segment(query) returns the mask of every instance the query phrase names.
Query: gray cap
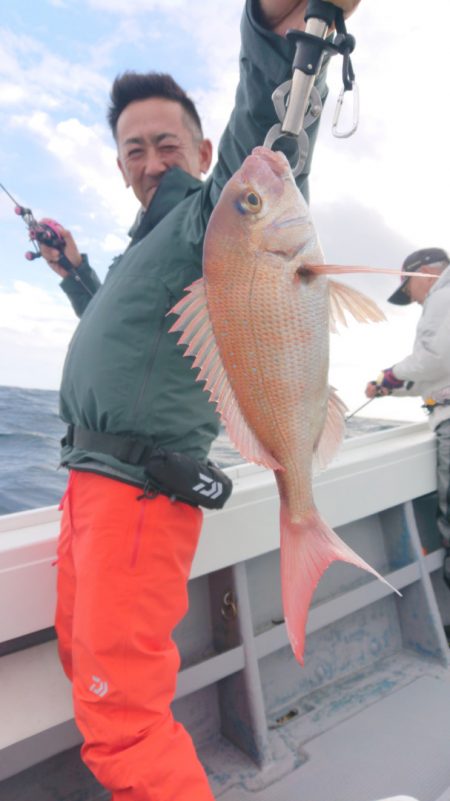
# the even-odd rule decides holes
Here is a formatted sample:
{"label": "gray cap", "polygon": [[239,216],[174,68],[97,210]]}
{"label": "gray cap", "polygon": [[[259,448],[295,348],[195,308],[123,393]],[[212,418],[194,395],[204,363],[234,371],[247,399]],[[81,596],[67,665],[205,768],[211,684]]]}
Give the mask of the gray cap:
{"label": "gray cap", "polygon": [[[450,261],[446,251],[440,248],[429,248],[420,250],[414,252],[407,257],[403,263],[401,271],[413,273],[420,270],[421,266],[431,266],[435,264],[441,264],[448,265]],[[403,290],[409,280],[409,276],[402,280],[400,287],[387,299],[390,302],[397,305],[407,305],[412,301]]]}

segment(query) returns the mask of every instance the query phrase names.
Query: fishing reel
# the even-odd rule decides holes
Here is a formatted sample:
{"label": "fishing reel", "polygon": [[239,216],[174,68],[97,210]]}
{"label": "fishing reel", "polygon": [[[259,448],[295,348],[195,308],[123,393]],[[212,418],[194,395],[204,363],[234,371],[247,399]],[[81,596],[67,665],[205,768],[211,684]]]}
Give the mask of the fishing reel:
{"label": "fishing reel", "polygon": [[23,219],[29,231],[29,237],[34,247],[34,251],[27,251],[24,258],[31,261],[42,256],[38,246],[40,244],[56,249],[62,254],[65,246],[65,241],[60,232],[60,227],[57,222],[49,218],[44,218],[38,222],[30,209],[16,204],[15,209],[15,213]]}
{"label": "fishing reel", "polygon": [[36,220],[31,209],[20,205],[5,187],[1,182],[0,187],[14,203],[15,213],[23,219],[29,231],[29,237],[34,247],[34,251],[26,251],[25,258],[30,261],[40,258],[42,255],[39,248],[39,244],[44,245],[56,249],[59,253],[58,264],[68,272],[74,275],[75,269],[73,265],[65,255],[64,250],[66,243],[61,233],[61,227],[57,222],[49,218],[44,218],[39,221]]}

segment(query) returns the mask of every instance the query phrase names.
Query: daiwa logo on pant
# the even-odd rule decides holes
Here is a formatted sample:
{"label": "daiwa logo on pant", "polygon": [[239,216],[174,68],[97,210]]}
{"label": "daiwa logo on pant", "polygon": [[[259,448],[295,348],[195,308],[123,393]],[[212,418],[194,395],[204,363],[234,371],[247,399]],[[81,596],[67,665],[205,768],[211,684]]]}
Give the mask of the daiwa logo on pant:
{"label": "daiwa logo on pant", "polygon": [[223,485],[220,481],[215,481],[209,477],[204,475],[200,473],[199,477],[202,481],[193,487],[193,491],[198,492],[199,494],[209,498],[216,499],[222,494],[223,490]]}
{"label": "daiwa logo on pant", "polygon": [[89,689],[93,693],[98,696],[101,697],[105,696],[108,691],[108,682],[104,681],[99,677],[92,675],[92,679],[93,681]]}

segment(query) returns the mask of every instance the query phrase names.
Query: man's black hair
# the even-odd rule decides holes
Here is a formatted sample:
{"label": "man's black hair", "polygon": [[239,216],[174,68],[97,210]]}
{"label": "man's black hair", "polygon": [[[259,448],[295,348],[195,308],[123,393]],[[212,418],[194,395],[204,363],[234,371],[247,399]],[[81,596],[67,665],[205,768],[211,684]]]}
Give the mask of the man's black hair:
{"label": "man's black hair", "polygon": [[129,71],[117,76],[112,86],[110,97],[111,101],[108,111],[107,118],[114,137],[116,140],[118,118],[122,112],[131,102],[151,98],[161,98],[177,102],[182,106],[197,134],[203,137],[201,121],[194,104],[185,92],[169,74],[152,72],[148,73],[137,73],[133,71]]}

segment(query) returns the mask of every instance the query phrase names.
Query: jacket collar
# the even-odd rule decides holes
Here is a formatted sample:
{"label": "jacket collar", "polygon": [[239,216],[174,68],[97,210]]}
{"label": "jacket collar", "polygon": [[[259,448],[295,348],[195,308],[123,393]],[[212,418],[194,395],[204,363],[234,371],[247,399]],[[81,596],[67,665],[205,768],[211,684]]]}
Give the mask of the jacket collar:
{"label": "jacket collar", "polygon": [[432,285],[429,291],[426,296],[422,305],[424,307],[428,298],[435,292],[440,290],[450,285],[450,266],[447,266],[442,272],[437,279]]}
{"label": "jacket collar", "polygon": [[135,244],[147,235],[170,211],[190,194],[199,190],[202,185],[202,181],[190,175],[178,167],[174,167],[167,171],[163,176],[149,207],[145,210],[141,208],[132,227],[129,232],[131,239],[131,245]]}

